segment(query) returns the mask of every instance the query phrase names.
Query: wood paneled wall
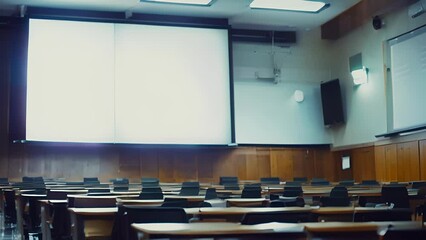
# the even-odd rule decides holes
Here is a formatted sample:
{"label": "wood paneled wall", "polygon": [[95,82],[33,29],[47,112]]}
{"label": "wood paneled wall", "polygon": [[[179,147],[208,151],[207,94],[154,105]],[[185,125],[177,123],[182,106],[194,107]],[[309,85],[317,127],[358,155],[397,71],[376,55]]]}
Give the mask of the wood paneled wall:
{"label": "wood paneled wall", "polygon": [[311,177],[324,177],[332,181],[336,181],[335,162],[328,149],[273,148],[259,147],[218,148],[198,147],[167,148],[129,147],[118,146],[106,147],[81,147],[42,146],[27,144],[10,145],[10,154],[7,174],[9,178],[18,180],[23,176],[41,176],[79,181],[84,177],[97,176],[104,181],[117,177],[125,177],[137,181],[142,177],[156,177],[165,182],[176,182],[194,180],[205,182],[217,182],[220,176],[237,176],[242,180],[257,180],[263,177],[277,176],[284,180],[291,180],[295,177],[304,176]]}
{"label": "wood paneled wall", "polygon": [[[375,168],[375,150],[374,145],[370,147],[363,147],[340,151],[335,152],[334,155],[335,158],[338,177],[339,180],[353,179],[357,182],[361,182],[363,180],[367,180],[376,179]],[[349,156],[351,163],[351,168],[347,170],[341,170],[341,156]]]}
{"label": "wood paneled wall", "polygon": [[384,181],[411,181],[426,180],[425,167],[425,158],[424,154],[426,149],[425,140],[418,141],[414,141],[390,144],[380,146],[376,146],[375,159],[376,174],[377,180]]}

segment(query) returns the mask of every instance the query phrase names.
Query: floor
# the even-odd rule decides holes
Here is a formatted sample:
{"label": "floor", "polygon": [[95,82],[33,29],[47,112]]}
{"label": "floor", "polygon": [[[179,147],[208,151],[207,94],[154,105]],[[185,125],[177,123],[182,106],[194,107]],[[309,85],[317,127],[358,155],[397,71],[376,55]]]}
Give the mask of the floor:
{"label": "floor", "polygon": [[0,239],[3,240],[12,240],[19,239],[19,236],[17,236],[16,231],[16,227],[13,226],[9,224],[6,224],[6,226],[4,226],[4,230],[2,227],[0,230]]}

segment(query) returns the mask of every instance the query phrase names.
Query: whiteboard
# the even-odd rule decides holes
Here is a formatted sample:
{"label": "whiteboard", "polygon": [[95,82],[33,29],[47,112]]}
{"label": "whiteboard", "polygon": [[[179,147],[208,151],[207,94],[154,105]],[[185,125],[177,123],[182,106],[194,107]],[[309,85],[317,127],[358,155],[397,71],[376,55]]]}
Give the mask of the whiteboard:
{"label": "whiteboard", "polygon": [[391,97],[389,106],[390,106],[392,130],[396,130],[426,124],[426,109],[424,105],[426,101],[426,26],[423,27],[388,41],[390,58],[390,73],[391,83],[389,92]]}

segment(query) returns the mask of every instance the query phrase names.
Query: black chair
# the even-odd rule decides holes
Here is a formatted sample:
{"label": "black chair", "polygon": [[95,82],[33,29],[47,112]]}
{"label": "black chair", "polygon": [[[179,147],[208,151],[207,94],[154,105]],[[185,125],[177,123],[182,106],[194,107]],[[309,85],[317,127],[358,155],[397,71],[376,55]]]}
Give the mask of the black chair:
{"label": "black chair", "polygon": [[118,192],[125,192],[129,191],[129,185],[114,185],[113,187],[113,191]]}
{"label": "black chair", "polygon": [[0,186],[5,186],[9,185],[9,183],[8,178],[0,178]]}
{"label": "black chair", "polygon": [[248,184],[250,185],[245,185],[242,191],[241,198],[259,198],[263,197],[261,195],[262,189],[260,186],[260,184]]}
{"label": "black chair", "polygon": [[88,191],[88,195],[92,194],[93,193],[110,193],[110,189],[108,188],[89,188]]}
{"label": "black chair", "polygon": [[261,185],[262,184],[280,184],[280,178],[278,177],[266,177],[264,178],[260,178]]}
{"label": "black chair", "polygon": [[288,186],[301,186],[302,184],[302,182],[296,181],[287,181],[285,185]]}
{"label": "black chair", "polygon": [[383,186],[381,192],[381,197],[383,202],[385,203],[394,204],[394,208],[408,208],[410,207],[409,203],[409,199],[408,192],[406,188],[407,187],[391,186]]}
{"label": "black chair", "polygon": [[114,185],[127,185],[129,184],[129,180],[126,178],[116,178],[114,179],[110,179],[110,180],[113,184]]}
{"label": "black chair", "polygon": [[342,207],[349,206],[350,204],[350,198],[348,197],[331,197],[324,196],[320,197],[320,202],[322,207]]}
{"label": "black chair", "polygon": [[418,240],[422,240],[426,239],[426,230],[425,228],[413,229],[401,229],[390,227],[389,227],[384,235],[382,239],[385,240],[399,240],[403,239]]}
{"label": "black chair", "polygon": [[361,181],[360,185],[369,186],[376,186],[380,185],[379,182],[378,182],[375,180],[362,180],[362,183]]}
{"label": "black chair", "polygon": [[329,181],[325,180],[327,179],[319,178],[313,178],[311,181],[311,186],[325,186],[330,185]]}
{"label": "black chair", "polygon": [[209,188],[206,190],[205,199],[205,200],[209,200],[218,198],[218,195],[215,188]]}
{"label": "black chair", "polygon": [[355,183],[354,180],[342,180],[344,181],[340,181],[339,184],[339,185],[344,186],[354,186]]}
{"label": "black chair", "polygon": [[426,187],[426,181],[415,181],[411,183],[413,189],[420,189],[422,187]]}
{"label": "black chair", "polygon": [[142,192],[153,192],[162,193],[162,191],[161,187],[157,186],[146,186],[142,188]]}
{"label": "black chair", "polygon": [[198,196],[200,191],[200,187],[199,182],[183,182],[182,185],[179,195],[184,196]]}
{"label": "black chair", "polygon": [[303,207],[305,206],[305,202],[303,198],[301,197],[294,197],[296,198],[292,198],[282,199],[272,200],[269,207]]}
{"label": "black chair", "polygon": [[239,182],[238,177],[230,176],[221,176],[219,180],[219,184],[221,185],[232,184],[237,184],[237,186]]}
{"label": "black chair", "polygon": [[241,198],[261,198],[261,190],[251,189],[243,189],[241,196]]}
{"label": "black chair", "polygon": [[325,196],[320,197],[320,202],[322,207],[329,207],[333,206],[336,207],[341,206],[341,207],[350,205],[350,197],[348,196],[348,192],[345,186],[336,186],[331,190],[330,194],[331,195],[327,197]]}
{"label": "black chair", "polygon": [[143,188],[146,187],[160,187],[159,183],[159,179],[157,178],[141,178],[141,183]]}
{"label": "black chair", "polygon": [[238,177],[234,177],[232,176],[228,177],[222,176],[221,178],[220,176],[219,183],[221,185],[223,185],[226,190],[240,190]]}
{"label": "black chair", "polygon": [[68,207],[80,208],[84,208],[107,207],[116,207],[116,199],[115,197],[103,198],[97,198],[81,196],[82,197],[74,196],[72,197],[68,196]]}
{"label": "black chair", "polygon": [[227,183],[223,185],[225,190],[240,190],[240,188],[239,184],[237,184]]}
{"label": "black chair", "polygon": [[164,197],[163,193],[161,192],[141,192],[138,197],[140,199],[152,200],[156,200],[163,199]]}
{"label": "black chair", "polygon": [[308,178],[306,177],[294,177],[293,180],[294,182],[307,183],[308,182]]}
{"label": "black chair", "polygon": [[83,180],[84,183],[93,182],[99,182],[99,181],[98,177],[84,177]]}
{"label": "black chair", "polygon": [[15,197],[15,191],[11,189],[4,189],[3,191],[5,203],[4,201],[4,209],[5,223],[7,223],[16,224],[17,218],[16,210]]}
{"label": "black chair", "polygon": [[343,186],[337,186],[333,188],[330,193],[330,197],[339,198],[337,197],[344,198],[349,197],[347,188]]}
{"label": "black chair", "polygon": [[120,234],[118,234],[120,240],[132,240],[137,239],[137,233],[131,227],[131,223],[188,223],[188,219],[185,211],[181,208],[150,207],[132,206],[128,206],[124,205],[122,210],[123,214],[121,221],[115,223],[122,225],[122,230]]}
{"label": "black chair", "polygon": [[187,199],[181,198],[165,198],[163,204],[162,203],[161,207],[170,207],[185,208],[189,207],[189,203]]}
{"label": "black chair", "polygon": [[290,223],[294,223],[307,222],[311,221],[310,213],[308,212],[286,212],[278,211],[276,212],[256,212],[246,213],[243,217],[241,221],[241,224],[246,225],[251,225],[265,223],[273,222]]}
{"label": "black chair", "polygon": [[303,190],[301,186],[286,186],[284,187],[283,196],[286,197],[299,197],[303,195]]}
{"label": "black chair", "polygon": [[380,221],[411,221],[411,217],[412,213],[410,209],[406,208],[399,209],[395,208],[391,209],[391,208],[383,210],[382,210],[375,212],[355,212],[353,217],[354,222],[359,222]]}

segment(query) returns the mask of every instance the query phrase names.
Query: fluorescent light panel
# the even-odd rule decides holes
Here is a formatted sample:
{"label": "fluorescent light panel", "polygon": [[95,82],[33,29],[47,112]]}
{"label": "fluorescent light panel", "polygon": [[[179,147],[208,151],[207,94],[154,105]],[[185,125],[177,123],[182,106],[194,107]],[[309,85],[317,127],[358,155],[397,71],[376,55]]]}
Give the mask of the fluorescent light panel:
{"label": "fluorescent light panel", "polygon": [[210,5],[213,0],[140,0],[143,2],[147,2],[164,3],[169,3],[180,4],[197,5],[201,5],[206,6]]}
{"label": "fluorescent light panel", "polygon": [[298,0],[253,0],[253,1],[250,5],[251,9],[252,8],[271,9],[280,10],[294,11],[313,12],[313,13],[318,12],[323,9],[327,5],[323,2],[312,1]]}

